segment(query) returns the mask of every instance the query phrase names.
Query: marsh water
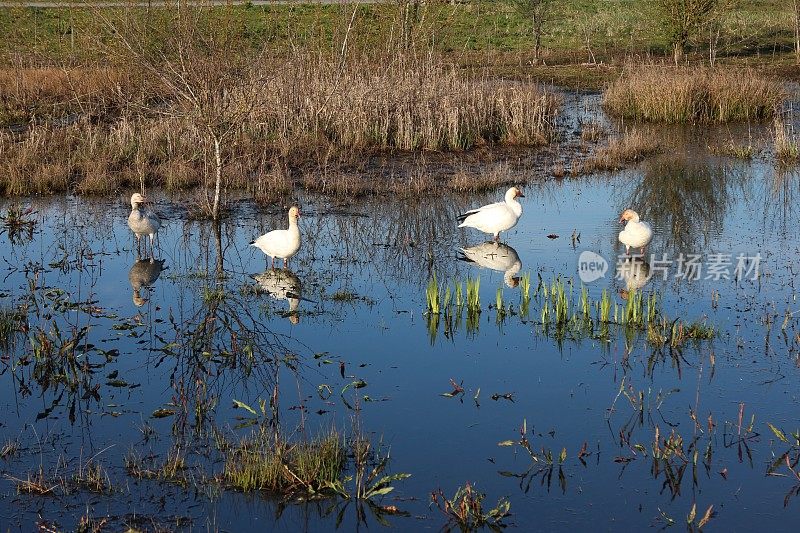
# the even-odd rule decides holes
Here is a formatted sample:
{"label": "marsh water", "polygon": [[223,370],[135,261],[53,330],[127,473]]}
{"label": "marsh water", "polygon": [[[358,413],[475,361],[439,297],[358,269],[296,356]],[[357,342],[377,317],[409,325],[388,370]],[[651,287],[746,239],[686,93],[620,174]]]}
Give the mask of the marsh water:
{"label": "marsh water", "polygon": [[[486,495],[484,510],[506,497],[512,510],[505,523],[526,530],[613,530],[684,525],[695,505],[695,525],[712,505],[707,528],[793,530],[800,503],[792,494],[800,481],[794,474],[800,378],[796,290],[800,177],[775,168],[766,149],[749,162],[705,154],[710,134],[687,140],[700,150],[676,149],[626,171],[575,179],[545,179],[526,185],[522,221],[495,246],[477,231],[456,229],[455,217],[461,210],[500,199],[504,189],[481,194],[409,198],[378,197],[346,201],[300,196],[302,247],[287,269],[268,270],[263,254],[247,244],[256,236],[286,224],[284,208],[237,200],[220,228],[188,217],[190,198],[149,192],[165,219],[153,259],[137,260],[136,244],[126,225],[127,195],[106,199],[70,197],[28,200],[36,225],[2,234],[3,279],[0,306],[24,312],[23,330],[7,339],[0,367],[0,436],[15,449],[0,458],[0,522],[3,530],[31,530],[41,523],[58,530],[75,528],[82,516],[107,519],[110,527],[294,531],[392,527],[401,530],[442,529],[448,520],[430,501],[431,492],[441,488],[448,497],[467,482]],[[391,457],[386,473],[409,473],[378,504],[404,512],[378,517],[341,498],[288,502],[269,494],[237,492],[216,481],[223,462],[214,449],[219,436],[243,437],[261,422],[260,401],[269,402],[282,427],[294,439],[311,438],[334,427],[344,436],[359,432]],[[539,282],[566,281],[576,307],[583,286],[595,302],[605,293],[622,310],[635,291],[658,295],[663,321],[711,326],[716,335],[671,346],[650,342],[646,329],[612,325],[607,333],[556,330],[542,323],[543,292]],[[632,206],[655,228],[643,275],[617,277],[619,213]],[[433,274],[442,288],[480,278],[480,314],[453,308],[449,316],[433,317],[427,310],[426,289]],[[112,491],[55,488],[43,495],[19,492],[20,481],[39,475],[54,487],[89,463],[102,465]],[[188,483],[130,477],[124,459],[133,453],[157,463],[178,450],[189,466]],[[578,259],[588,250],[608,261],[606,275],[583,284]],[[681,275],[679,261],[697,254],[703,267],[697,275]],[[681,438],[680,451],[663,460],[653,457],[667,446]],[[530,276],[530,299],[523,313],[523,278]],[[523,424],[536,461],[519,443]],[[784,443],[768,424],[784,432]]]}

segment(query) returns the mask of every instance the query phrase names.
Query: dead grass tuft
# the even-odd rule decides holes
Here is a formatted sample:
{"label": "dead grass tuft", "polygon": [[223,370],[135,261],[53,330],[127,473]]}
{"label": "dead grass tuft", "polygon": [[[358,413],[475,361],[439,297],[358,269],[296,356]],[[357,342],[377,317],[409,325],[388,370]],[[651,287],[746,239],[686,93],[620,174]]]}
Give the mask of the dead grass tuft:
{"label": "dead grass tuft", "polygon": [[600,171],[611,171],[618,170],[631,163],[640,161],[645,157],[657,152],[660,147],[659,140],[634,127],[617,136],[610,138],[608,144],[600,147],[589,157],[583,161],[574,163],[573,174],[583,174]]}
{"label": "dead grass tuft", "polygon": [[669,123],[719,123],[735,121],[757,121],[771,119],[787,96],[782,84],[768,78],[750,69],[727,69],[677,68],[650,65],[626,70],[622,76],[610,84],[603,96],[603,105],[609,112],[622,117],[645,121]]}

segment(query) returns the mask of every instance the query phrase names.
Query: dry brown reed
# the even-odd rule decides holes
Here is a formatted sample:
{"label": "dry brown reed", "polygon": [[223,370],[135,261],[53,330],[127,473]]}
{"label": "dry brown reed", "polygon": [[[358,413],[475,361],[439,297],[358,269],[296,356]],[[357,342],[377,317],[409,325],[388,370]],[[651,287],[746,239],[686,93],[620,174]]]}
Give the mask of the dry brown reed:
{"label": "dry brown reed", "polygon": [[[463,77],[452,67],[432,57],[397,61],[387,66],[366,59],[343,61],[299,52],[293,56],[252,65],[255,70],[241,82],[257,84],[242,91],[256,95],[247,121],[239,125],[225,147],[225,185],[270,194],[291,189],[292,176],[310,176],[298,181],[313,189],[326,189],[324,184],[313,182],[329,168],[357,165],[364,155],[413,151],[461,151],[489,144],[536,146],[550,141],[559,99],[534,83],[504,83],[484,77]],[[109,69],[91,69],[82,74],[74,70],[47,69],[0,77],[0,91],[11,116],[23,118],[28,126],[24,132],[0,132],[0,191],[7,195],[44,194],[67,190],[83,193],[103,193],[143,183],[175,190],[200,185],[209,172],[210,153],[202,128],[188,112],[172,112],[179,103],[166,88],[148,80],[142,71],[123,78]],[[81,113],[74,122],[66,125],[51,122],[69,112]]]}
{"label": "dry brown reed", "polygon": [[774,149],[776,158],[780,164],[787,164],[796,162],[800,156],[800,146],[794,134],[793,128],[788,129],[783,120],[777,115],[773,125]]}
{"label": "dry brown reed", "polygon": [[654,122],[673,123],[703,123],[760,120],[770,119],[779,109],[786,96],[783,85],[749,69],[694,68],[690,69],[650,65],[627,69],[622,76],[610,84],[603,96],[603,105],[609,112],[622,117]]}

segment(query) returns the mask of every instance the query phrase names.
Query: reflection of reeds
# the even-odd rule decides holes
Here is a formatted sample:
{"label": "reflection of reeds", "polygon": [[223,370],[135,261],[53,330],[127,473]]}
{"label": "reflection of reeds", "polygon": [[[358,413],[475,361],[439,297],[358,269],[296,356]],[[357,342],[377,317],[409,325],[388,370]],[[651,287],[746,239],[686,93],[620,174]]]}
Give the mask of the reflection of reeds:
{"label": "reflection of reeds", "polygon": [[581,162],[576,162],[573,173],[589,173],[597,171],[611,171],[621,169],[626,165],[641,160],[645,157],[658,151],[660,147],[659,140],[655,137],[647,134],[639,129],[633,128],[615,137],[611,138],[605,146],[600,147],[587,159]]}

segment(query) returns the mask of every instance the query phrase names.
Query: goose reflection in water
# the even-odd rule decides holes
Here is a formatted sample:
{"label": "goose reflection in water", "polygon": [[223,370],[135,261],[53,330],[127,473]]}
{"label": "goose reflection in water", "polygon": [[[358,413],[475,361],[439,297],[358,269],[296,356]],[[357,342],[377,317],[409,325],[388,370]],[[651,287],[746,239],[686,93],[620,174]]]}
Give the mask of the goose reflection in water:
{"label": "goose reflection in water", "polygon": [[505,284],[509,287],[514,288],[519,285],[519,277],[515,277],[522,267],[522,263],[516,250],[509,245],[492,241],[489,241],[478,245],[460,249],[464,257],[459,257],[460,260],[476,264],[481,267],[505,273],[503,276]]}
{"label": "goose reflection in water", "polygon": [[164,260],[148,259],[137,259],[129,271],[129,281],[133,290],[133,302],[136,307],[142,307],[149,299],[142,296],[140,291],[144,288],[146,289],[152,286],[159,277],[164,267]]}
{"label": "goose reflection in water", "polygon": [[301,282],[299,277],[293,272],[289,270],[277,270],[269,269],[264,272],[253,276],[254,280],[258,283],[259,287],[271,297],[276,300],[287,300],[289,305],[286,315],[292,324],[298,324],[300,320],[298,311],[300,300],[304,300],[301,295]]}
{"label": "goose reflection in water", "polygon": [[651,278],[651,268],[649,263],[641,257],[634,256],[626,257],[617,267],[617,277],[624,282],[625,287],[620,290],[620,295],[623,299],[627,299],[630,292],[638,290],[642,288],[648,283]]}

